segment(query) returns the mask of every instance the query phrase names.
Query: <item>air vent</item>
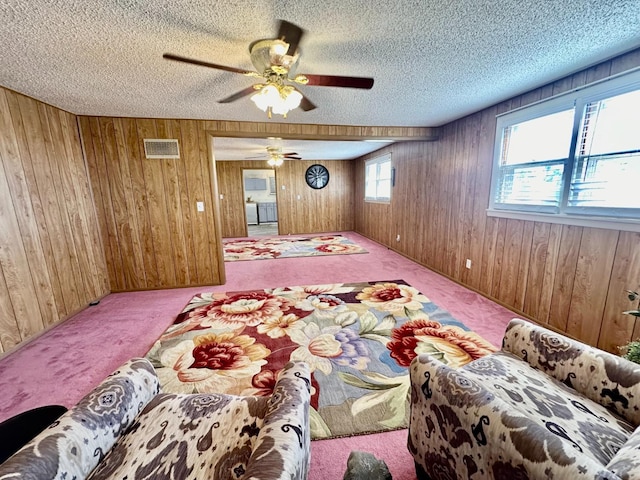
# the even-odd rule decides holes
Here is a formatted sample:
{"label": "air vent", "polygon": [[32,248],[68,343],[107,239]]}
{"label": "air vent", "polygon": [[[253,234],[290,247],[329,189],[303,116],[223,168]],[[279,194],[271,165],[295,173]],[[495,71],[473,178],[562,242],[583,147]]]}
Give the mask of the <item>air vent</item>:
{"label": "air vent", "polygon": [[179,159],[179,147],[177,139],[144,139],[145,155],[147,159]]}

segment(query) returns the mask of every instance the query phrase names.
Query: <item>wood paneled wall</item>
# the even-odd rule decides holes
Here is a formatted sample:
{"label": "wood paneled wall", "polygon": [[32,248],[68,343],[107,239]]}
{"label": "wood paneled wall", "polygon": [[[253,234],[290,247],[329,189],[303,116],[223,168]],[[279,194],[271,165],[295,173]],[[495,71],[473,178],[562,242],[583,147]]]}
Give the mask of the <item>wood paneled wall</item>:
{"label": "wood paneled wall", "polygon": [[[366,138],[435,139],[439,133],[439,128],[417,127],[376,127],[216,121],[135,119],[83,116],[78,119],[93,188],[112,291],[224,284],[224,265],[222,251],[222,216],[211,143],[217,137],[268,137],[355,140]],[[304,172],[294,171],[286,181],[302,199],[293,201],[286,195],[277,197],[283,206],[281,233],[305,233],[321,231],[350,229],[353,224],[348,211],[351,205],[352,177],[348,180],[351,165],[339,164],[333,176],[333,184],[319,192],[310,192],[297,188]],[[143,138],[178,138],[181,154],[181,160],[148,160],[144,158]],[[196,212],[197,201],[205,201],[205,212]],[[299,211],[310,216],[299,222],[296,216]],[[344,193],[338,186],[348,184],[350,189]],[[313,216],[309,213],[324,210],[329,213]],[[225,217],[229,214],[226,206],[222,206]]]}
{"label": "wood paneled wall", "polygon": [[[353,184],[354,176],[354,161],[286,161],[277,171],[278,210],[279,230],[280,234],[316,233],[353,230],[354,226],[353,216],[354,200]],[[307,168],[315,163],[323,164],[328,170],[330,177],[328,185],[324,188],[319,190],[313,189],[306,184],[305,175]]]}
{"label": "wood paneled wall", "polygon": [[[397,143],[384,149],[391,152],[396,172],[396,183],[391,204],[364,203],[364,161],[372,155],[360,159],[356,166],[356,231],[392,248],[528,316],[541,324],[550,326],[608,351],[617,352],[619,346],[640,335],[640,326],[634,326],[634,318],[620,313],[632,307],[623,290],[640,285],[640,234],[636,233],[498,218],[487,216],[495,132],[495,115],[621,72],[640,65],[640,49],[632,52],[444,126],[437,142]],[[472,269],[465,269],[465,259],[472,259]]]}
{"label": "wood paneled wall", "polygon": [[[283,235],[288,234],[317,233],[353,230],[353,217],[354,197],[353,193],[354,161],[314,161],[286,160],[282,166],[275,168],[278,211],[278,223],[279,233]],[[222,218],[222,237],[241,237],[247,235],[242,175],[243,169],[265,169],[266,161],[215,161],[218,177],[219,193],[223,197],[220,201]],[[314,190],[306,184],[304,177],[307,168],[314,163],[322,163],[330,172],[330,182],[324,189]]]}
{"label": "wood paneled wall", "polygon": [[28,338],[83,308],[91,301],[100,298],[109,292],[107,272],[94,206],[75,116],[0,87],[0,352],[5,352]]}
{"label": "wood paneled wall", "polygon": [[[204,122],[187,120],[165,120],[92,117],[79,117],[80,129],[83,140],[99,217],[112,291],[224,284],[224,270],[218,222],[215,173],[210,152],[210,137],[204,128]],[[145,159],[143,143],[144,138],[159,139],[178,139],[181,159]],[[204,202],[205,211],[197,212],[197,202]]]}

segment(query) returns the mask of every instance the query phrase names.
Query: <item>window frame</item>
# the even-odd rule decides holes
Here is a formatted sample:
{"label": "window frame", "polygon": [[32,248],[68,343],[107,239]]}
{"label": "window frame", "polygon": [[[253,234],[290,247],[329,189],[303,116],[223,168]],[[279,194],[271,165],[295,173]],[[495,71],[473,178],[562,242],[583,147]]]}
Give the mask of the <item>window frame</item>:
{"label": "window frame", "polygon": [[[494,144],[490,193],[487,215],[491,216],[595,227],[635,231],[640,231],[640,209],[628,209],[624,208],[572,206],[568,205],[576,156],[576,152],[580,139],[582,120],[586,106],[590,103],[640,89],[640,70],[629,72],[581,87],[551,98],[540,101],[496,116],[496,128]],[[574,108],[574,119],[571,142],[567,158],[563,160],[564,168],[559,202],[559,206],[526,205],[509,203],[498,203],[496,199],[501,175],[505,167],[499,166],[505,128],[509,126],[562,111]],[[536,162],[539,166],[556,160]]]}
{"label": "window frame", "polygon": [[[370,203],[378,203],[391,204],[392,192],[394,184],[394,172],[391,152],[389,152],[372,158],[365,161],[364,195],[364,201]],[[369,166],[374,164],[377,165],[375,183],[376,181],[376,187],[381,180],[379,177],[380,171],[380,165],[388,162],[390,166],[389,189],[389,197],[368,197],[367,192],[368,176]],[[381,179],[386,181],[388,179]]]}

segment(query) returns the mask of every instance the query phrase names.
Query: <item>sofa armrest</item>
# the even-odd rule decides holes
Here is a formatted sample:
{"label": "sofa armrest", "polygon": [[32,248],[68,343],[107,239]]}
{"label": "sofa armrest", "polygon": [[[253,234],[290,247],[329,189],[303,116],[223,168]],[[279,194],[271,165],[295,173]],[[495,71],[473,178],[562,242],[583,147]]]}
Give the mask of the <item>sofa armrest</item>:
{"label": "sofa armrest", "polygon": [[640,366],[623,358],[590,346],[527,321],[514,318],[508,325],[503,339],[502,350],[507,351],[521,358],[535,368],[544,372],[569,386],[581,394],[618,414],[636,426],[640,425]]}
{"label": "sofa armrest", "polygon": [[640,427],[638,427],[629,438],[627,442],[623,445],[607,465],[607,469],[618,476],[623,480],[640,480],[640,456],[637,454],[640,449]]}
{"label": "sofa armrest", "polygon": [[308,364],[301,362],[289,362],[284,368],[277,381],[272,395],[269,400],[267,413],[255,446],[248,463],[244,480],[306,480],[308,473],[310,457],[310,432],[309,417],[310,395],[310,376]]}
{"label": "sofa armrest", "polygon": [[422,354],[415,358],[410,367],[411,391],[411,408],[408,447],[419,467],[431,478],[475,478],[474,473],[479,478],[548,478],[552,473],[555,478],[591,479],[596,478],[618,478],[607,472],[604,466],[589,456],[576,449],[569,440],[562,438],[514,408],[460,370],[454,370],[428,355]]}
{"label": "sofa armrest", "polygon": [[153,367],[146,359],[137,358],[128,361],[104,380],[90,392],[77,404],[0,466],[0,479],[11,478],[36,478],[44,480],[48,479],[69,478],[84,479],[97,465],[123,432],[131,425],[138,414],[144,407],[159,391],[159,383]]}

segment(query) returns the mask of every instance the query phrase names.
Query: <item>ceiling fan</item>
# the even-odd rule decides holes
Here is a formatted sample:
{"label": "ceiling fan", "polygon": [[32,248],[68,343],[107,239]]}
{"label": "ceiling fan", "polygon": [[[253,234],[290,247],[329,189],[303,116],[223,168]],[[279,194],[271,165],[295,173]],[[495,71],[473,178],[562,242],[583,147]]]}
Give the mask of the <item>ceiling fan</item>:
{"label": "ceiling fan", "polygon": [[[283,153],[281,147],[277,146],[266,146],[267,154],[267,163],[271,166],[278,166],[282,165],[283,161],[286,159],[301,160],[302,158],[295,152]],[[261,154],[260,156],[248,157],[246,158],[248,159],[265,158]]]}
{"label": "ceiling fan", "polygon": [[304,29],[284,20],[280,20],[277,38],[257,40],[251,43],[249,47],[250,57],[255,71],[241,69],[189,58],[169,53],[163,54],[163,58],[240,74],[259,79],[264,82],[249,87],[220,100],[219,103],[230,103],[253,93],[251,98],[258,107],[268,113],[269,118],[274,114],[286,115],[289,111],[299,107],[306,112],[317,107],[291,84],[371,89],[374,82],[374,78],[307,74],[294,74],[300,55],[299,45],[304,33]]}

